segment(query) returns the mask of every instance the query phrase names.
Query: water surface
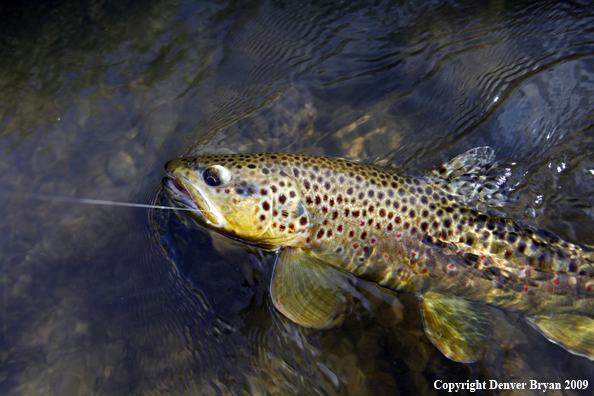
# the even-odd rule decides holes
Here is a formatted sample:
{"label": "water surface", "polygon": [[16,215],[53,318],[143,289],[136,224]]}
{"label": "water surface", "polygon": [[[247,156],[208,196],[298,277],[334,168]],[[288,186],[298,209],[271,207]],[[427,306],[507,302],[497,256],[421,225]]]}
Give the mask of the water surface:
{"label": "water surface", "polygon": [[[275,151],[326,155],[386,166],[409,175],[421,175],[474,146],[490,145],[511,167],[512,198],[499,213],[550,230],[573,242],[594,245],[594,10],[590,2],[416,1],[383,2],[185,1],[116,1],[95,2],[59,1],[0,7],[0,191],[168,205],[159,185],[165,161],[188,154]],[[319,333],[300,328],[278,314],[268,299],[268,287],[275,254],[246,249],[188,224],[184,217],[167,211],[40,201],[21,195],[0,196],[0,394],[38,394],[75,395],[227,394],[436,395],[434,381],[560,382],[589,379],[590,389],[551,391],[546,394],[587,395],[594,385],[594,364],[547,341],[518,316],[492,309],[493,328],[484,357],[472,366],[452,362],[435,349],[424,334],[415,297],[374,290],[351,302],[340,325]],[[528,395],[530,391],[487,390],[476,395]]]}

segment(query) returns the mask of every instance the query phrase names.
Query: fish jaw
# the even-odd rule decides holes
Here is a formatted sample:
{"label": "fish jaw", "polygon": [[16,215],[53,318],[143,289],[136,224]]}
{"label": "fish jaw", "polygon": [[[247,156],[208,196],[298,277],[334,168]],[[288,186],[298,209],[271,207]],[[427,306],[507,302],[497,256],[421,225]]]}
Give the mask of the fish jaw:
{"label": "fish jaw", "polygon": [[196,220],[209,226],[215,228],[223,228],[226,222],[224,217],[213,203],[209,197],[199,185],[191,180],[184,168],[179,166],[178,160],[174,160],[166,163],[167,177],[163,179],[162,184],[165,190],[177,206],[188,209],[188,213]]}

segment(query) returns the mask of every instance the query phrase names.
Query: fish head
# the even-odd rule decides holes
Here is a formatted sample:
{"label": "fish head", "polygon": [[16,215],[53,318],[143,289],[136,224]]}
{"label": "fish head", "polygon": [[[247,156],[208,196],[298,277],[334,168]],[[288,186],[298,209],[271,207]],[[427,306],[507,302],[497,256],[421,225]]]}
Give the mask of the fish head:
{"label": "fish head", "polygon": [[303,236],[305,231],[310,227],[310,217],[303,204],[297,183],[290,174],[285,172],[286,168],[273,154],[242,154],[240,155],[218,155],[181,158],[170,161],[165,165],[167,176],[163,181],[163,186],[175,205],[189,210],[186,213],[201,225],[234,239],[264,248],[273,250],[288,245],[294,240]]}

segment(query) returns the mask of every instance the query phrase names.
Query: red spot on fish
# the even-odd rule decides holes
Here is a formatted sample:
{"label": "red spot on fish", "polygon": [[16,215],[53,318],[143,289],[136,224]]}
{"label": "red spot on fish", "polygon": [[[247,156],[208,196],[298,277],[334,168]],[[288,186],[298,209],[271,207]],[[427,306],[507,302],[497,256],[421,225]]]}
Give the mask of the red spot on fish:
{"label": "red spot on fish", "polygon": [[464,252],[463,250],[459,250],[458,253],[459,254],[461,255],[465,253]]}
{"label": "red spot on fish", "polygon": [[377,243],[376,242],[376,239],[375,238],[371,238],[370,242],[373,244]]}
{"label": "red spot on fish", "polygon": [[524,267],[520,267],[519,270],[520,271],[524,271]]}
{"label": "red spot on fish", "polygon": [[417,253],[417,252],[413,250],[412,252],[411,250],[411,256],[412,258],[416,258],[418,254]]}
{"label": "red spot on fish", "polygon": [[359,245],[357,244],[353,244],[353,249],[356,249],[354,250],[358,249]]}
{"label": "red spot on fish", "polygon": [[382,255],[385,257],[383,258],[388,258],[388,255],[386,254]]}
{"label": "red spot on fish", "polygon": [[480,257],[480,262],[483,263],[484,263],[485,259],[486,261],[486,256],[482,255]]}
{"label": "red spot on fish", "polygon": [[526,292],[527,292],[528,287],[526,286],[528,285],[524,285],[523,287],[523,291]]}
{"label": "red spot on fish", "polygon": [[428,270],[427,272],[427,269],[423,269],[422,273],[425,274],[427,274]]}
{"label": "red spot on fish", "polygon": [[558,285],[558,281],[556,277],[553,281],[556,285]]}
{"label": "red spot on fish", "polygon": [[448,267],[451,271],[452,270],[456,269],[456,265],[452,263],[450,263],[449,265],[448,263]]}
{"label": "red spot on fish", "polygon": [[467,286],[467,283],[465,282],[461,285],[465,287]]}
{"label": "red spot on fish", "polygon": [[364,226],[365,224],[364,220],[363,222],[362,220],[360,223],[360,226]]}
{"label": "red spot on fish", "polygon": [[401,234],[400,232],[396,234],[396,239],[401,239],[402,237],[402,232]]}

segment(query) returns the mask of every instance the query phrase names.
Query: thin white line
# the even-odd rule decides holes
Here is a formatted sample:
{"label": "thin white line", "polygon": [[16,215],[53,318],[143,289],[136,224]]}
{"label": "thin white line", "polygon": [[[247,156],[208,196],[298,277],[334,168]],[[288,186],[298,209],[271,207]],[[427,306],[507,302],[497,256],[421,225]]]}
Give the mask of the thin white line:
{"label": "thin white line", "polygon": [[200,209],[182,208],[170,207],[166,206],[142,204],[119,202],[113,201],[82,198],[59,196],[53,196],[41,194],[31,193],[5,192],[0,192],[0,197],[6,198],[19,197],[41,201],[61,202],[68,203],[80,203],[85,204],[106,205],[130,207],[150,208],[154,208],[166,210],[176,210],[200,212]]}

